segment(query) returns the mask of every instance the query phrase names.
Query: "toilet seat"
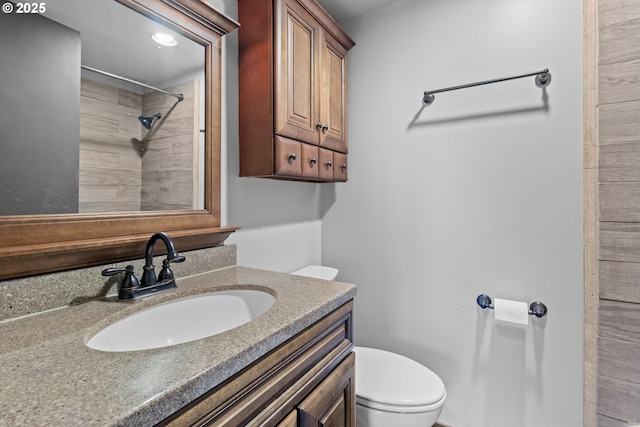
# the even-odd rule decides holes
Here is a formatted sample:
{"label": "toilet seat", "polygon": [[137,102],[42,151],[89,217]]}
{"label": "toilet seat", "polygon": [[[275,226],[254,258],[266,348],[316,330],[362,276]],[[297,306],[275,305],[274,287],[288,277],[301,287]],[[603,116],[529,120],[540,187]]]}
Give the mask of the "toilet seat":
{"label": "toilet seat", "polygon": [[433,411],[443,405],[446,395],[444,383],[436,374],[423,365],[411,359],[401,355],[378,349],[362,347],[355,347],[356,359],[356,403],[369,408],[390,412],[413,413]]}

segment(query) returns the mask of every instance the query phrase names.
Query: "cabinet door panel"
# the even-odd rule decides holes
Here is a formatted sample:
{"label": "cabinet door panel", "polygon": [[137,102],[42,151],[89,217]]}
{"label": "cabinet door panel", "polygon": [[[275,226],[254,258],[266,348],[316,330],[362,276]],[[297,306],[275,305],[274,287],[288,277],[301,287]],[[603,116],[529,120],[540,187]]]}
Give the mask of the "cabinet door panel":
{"label": "cabinet door panel", "polygon": [[277,53],[278,57],[276,75],[277,82],[276,103],[275,133],[302,141],[311,143],[318,144],[318,134],[316,127],[319,105],[317,94],[317,59],[319,24],[296,0],[284,1],[281,22],[278,36],[281,41],[281,47]]}
{"label": "cabinet door panel", "polygon": [[299,426],[304,427],[355,427],[355,397],[354,368],[355,354],[351,353],[299,406]]}
{"label": "cabinet door panel", "polygon": [[321,76],[321,86],[320,90],[321,96],[321,122],[324,126],[321,131],[321,146],[345,153],[348,152],[347,141],[347,52],[328,32],[322,32],[320,64]]}
{"label": "cabinet door panel", "polygon": [[277,427],[297,427],[298,423],[297,410],[293,410],[282,422],[278,423]]}

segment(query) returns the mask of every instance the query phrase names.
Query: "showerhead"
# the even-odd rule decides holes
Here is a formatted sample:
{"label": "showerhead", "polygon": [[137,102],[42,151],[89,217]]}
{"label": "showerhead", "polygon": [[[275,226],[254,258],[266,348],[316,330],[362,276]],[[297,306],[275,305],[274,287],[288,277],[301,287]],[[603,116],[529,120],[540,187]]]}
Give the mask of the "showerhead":
{"label": "showerhead", "polygon": [[156,113],[156,114],[147,117],[141,116],[138,117],[138,119],[141,123],[146,129],[150,129],[152,125],[153,120],[156,118],[161,118],[161,114],[160,113]]}

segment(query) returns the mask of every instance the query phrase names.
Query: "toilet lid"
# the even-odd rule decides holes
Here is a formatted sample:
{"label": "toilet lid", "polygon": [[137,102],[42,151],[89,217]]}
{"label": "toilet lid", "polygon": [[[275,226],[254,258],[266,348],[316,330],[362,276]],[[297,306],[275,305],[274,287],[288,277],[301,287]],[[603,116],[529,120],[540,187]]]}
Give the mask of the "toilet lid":
{"label": "toilet lid", "polygon": [[384,408],[398,407],[399,412],[412,412],[411,407],[426,407],[442,401],[446,393],[444,383],[436,374],[422,364],[404,356],[382,350],[363,347],[355,347],[356,359],[356,399],[366,406]]}

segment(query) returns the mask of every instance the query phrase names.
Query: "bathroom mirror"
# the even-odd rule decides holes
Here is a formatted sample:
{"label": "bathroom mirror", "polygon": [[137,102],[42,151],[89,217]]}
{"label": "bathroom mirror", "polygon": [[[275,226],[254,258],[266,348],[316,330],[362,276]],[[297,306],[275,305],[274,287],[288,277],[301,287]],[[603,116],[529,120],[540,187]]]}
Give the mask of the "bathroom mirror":
{"label": "bathroom mirror", "polygon": [[[235,227],[220,227],[220,85],[221,37],[239,25],[200,0],[93,0],[89,2],[58,0],[44,4],[46,9],[29,14],[5,13],[0,16],[0,32],[11,32],[0,37],[1,68],[10,63],[12,70],[2,70],[3,79],[0,83],[0,143],[4,153],[0,161],[0,279],[140,257],[147,238],[156,231],[167,231],[183,250],[212,246],[223,241]],[[176,46],[161,46],[150,38],[157,31],[173,36]]]}
{"label": "bathroom mirror", "polygon": [[57,0],[47,3],[41,14],[4,14],[0,34],[3,39],[20,40],[4,45],[0,66],[0,140],[5,150],[0,162],[0,215],[18,215],[203,209],[204,205],[203,153],[204,149],[204,46],[172,29],[113,0],[96,0],[81,2],[74,0]]}

